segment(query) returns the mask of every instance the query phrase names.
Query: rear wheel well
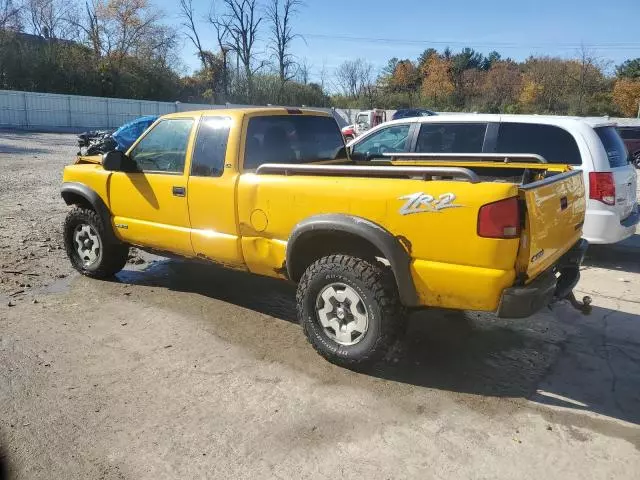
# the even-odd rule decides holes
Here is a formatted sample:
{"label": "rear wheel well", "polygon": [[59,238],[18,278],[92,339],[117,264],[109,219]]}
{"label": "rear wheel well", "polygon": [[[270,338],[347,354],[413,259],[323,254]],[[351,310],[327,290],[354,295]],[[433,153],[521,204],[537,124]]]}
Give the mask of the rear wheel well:
{"label": "rear wheel well", "polygon": [[360,258],[375,263],[378,258],[385,258],[383,253],[370,242],[357,235],[345,232],[316,232],[310,231],[298,238],[294,246],[294,251],[290,258],[294,259],[288,267],[292,281],[298,282],[308,267],[319,259],[329,255],[342,254]]}

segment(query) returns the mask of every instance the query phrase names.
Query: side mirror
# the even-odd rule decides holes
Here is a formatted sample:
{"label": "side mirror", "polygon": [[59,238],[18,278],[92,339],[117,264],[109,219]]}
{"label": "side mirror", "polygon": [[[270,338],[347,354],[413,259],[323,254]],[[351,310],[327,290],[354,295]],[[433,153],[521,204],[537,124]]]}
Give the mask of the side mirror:
{"label": "side mirror", "polygon": [[124,152],[117,150],[113,150],[104,154],[102,158],[102,165],[105,170],[110,171],[131,171],[135,170],[130,159],[126,155]]}

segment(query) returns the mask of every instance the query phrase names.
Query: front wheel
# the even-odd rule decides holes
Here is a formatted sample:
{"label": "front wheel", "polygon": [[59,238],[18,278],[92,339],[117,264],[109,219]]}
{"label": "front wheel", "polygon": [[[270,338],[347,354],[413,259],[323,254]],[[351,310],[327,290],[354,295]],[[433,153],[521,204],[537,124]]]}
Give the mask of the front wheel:
{"label": "front wheel", "polygon": [[66,252],[74,268],[84,275],[95,278],[108,278],[123,269],[127,261],[129,249],[127,245],[111,243],[105,240],[105,227],[101,219],[95,211],[84,208],[77,207],[70,211],[65,220],[64,227],[64,242]]}
{"label": "front wheel", "polygon": [[634,166],[638,169],[640,169],[640,152],[636,152],[633,156],[633,162]]}
{"label": "front wheel", "polygon": [[406,319],[392,276],[384,267],[359,258],[343,255],[333,255],[319,259],[307,269],[300,281],[297,292],[298,317],[307,338],[317,352],[331,362],[346,367],[357,368],[369,366],[382,358],[404,330]]}

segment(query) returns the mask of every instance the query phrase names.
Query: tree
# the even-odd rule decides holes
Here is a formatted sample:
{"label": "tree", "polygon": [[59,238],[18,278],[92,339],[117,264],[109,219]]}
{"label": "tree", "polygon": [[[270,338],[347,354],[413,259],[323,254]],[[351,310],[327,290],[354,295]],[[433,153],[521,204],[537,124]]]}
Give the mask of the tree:
{"label": "tree", "polygon": [[625,116],[632,117],[636,116],[638,114],[640,106],[640,80],[631,80],[624,78],[617,80],[614,85],[613,92],[613,100]]}
{"label": "tree", "polygon": [[498,62],[502,59],[501,55],[496,51],[491,51],[487,57],[485,57],[480,68],[487,71],[490,70],[493,65]]}
{"label": "tree", "polygon": [[282,83],[292,79],[294,75],[294,61],[293,56],[290,52],[292,42],[298,35],[293,33],[291,22],[293,16],[302,4],[302,0],[270,0],[266,10],[266,16],[269,21],[272,38],[271,39],[270,47],[276,60],[278,70],[278,74]]}
{"label": "tree", "polygon": [[437,56],[432,56],[427,62],[423,70],[422,92],[424,96],[433,100],[434,104],[451,96],[455,89],[450,74],[452,66],[451,60]]}
{"label": "tree", "polygon": [[356,98],[362,94],[366,86],[371,87],[372,81],[372,65],[365,60],[360,59],[348,60],[342,63],[337,69],[335,75],[337,82],[347,97]]}
{"label": "tree", "polygon": [[424,50],[420,56],[418,58],[418,69],[422,71],[429,59],[434,56],[437,56],[438,54],[437,50],[433,48],[429,48],[425,50]]}
{"label": "tree", "polygon": [[[307,85],[310,79],[310,72],[311,68],[307,60],[305,59],[297,64],[297,70],[295,76],[296,81],[302,84]],[[280,75],[281,82],[283,81]]]}
{"label": "tree", "polygon": [[21,6],[14,0],[0,0],[0,30],[12,30],[16,31],[21,29]]}
{"label": "tree", "polygon": [[616,68],[616,73],[619,78],[634,79],[640,79],[640,58],[634,58],[636,59],[631,59],[624,62]]}
{"label": "tree", "polygon": [[27,17],[31,33],[46,39],[70,39],[75,37],[77,33],[77,29],[75,25],[77,22],[77,13],[76,4],[65,0],[26,0],[24,4],[24,9]]}
{"label": "tree", "polygon": [[484,79],[484,83],[481,90],[483,99],[487,110],[491,112],[503,112],[507,106],[516,104],[519,99],[523,84],[522,74],[518,66],[514,62],[500,61],[493,62]]}
{"label": "tree", "polygon": [[254,74],[264,66],[265,61],[260,61],[257,67],[254,64],[256,55],[255,52],[255,44],[258,37],[259,26],[264,18],[259,15],[257,0],[222,0],[227,10],[224,16],[229,38],[229,48],[237,57],[243,66],[246,83],[247,98],[251,99],[253,91],[252,79]]}
{"label": "tree", "polygon": [[420,82],[420,75],[418,70],[411,60],[403,60],[398,62],[394,71],[390,82],[392,87],[400,91],[410,91],[416,89]]}

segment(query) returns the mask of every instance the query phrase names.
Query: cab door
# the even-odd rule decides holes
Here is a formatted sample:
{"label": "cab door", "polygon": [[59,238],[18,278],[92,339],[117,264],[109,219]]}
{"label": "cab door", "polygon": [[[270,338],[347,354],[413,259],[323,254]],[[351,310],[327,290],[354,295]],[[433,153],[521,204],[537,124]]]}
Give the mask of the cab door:
{"label": "cab door", "polygon": [[194,117],[164,119],[155,124],[127,153],[137,168],[132,172],[115,172],[111,175],[108,193],[116,233],[124,241],[132,244],[193,257],[190,235],[190,225],[187,201],[187,182],[186,165],[191,146],[193,126],[196,122]]}
{"label": "cab door", "polygon": [[194,146],[187,192],[191,225],[191,240],[194,252],[197,256],[232,267],[240,267],[244,265],[237,223],[237,203],[236,188],[238,177],[237,163],[240,125],[233,125],[241,120],[223,116],[203,115],[198,126]]}

